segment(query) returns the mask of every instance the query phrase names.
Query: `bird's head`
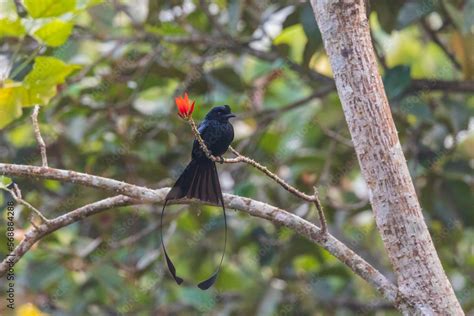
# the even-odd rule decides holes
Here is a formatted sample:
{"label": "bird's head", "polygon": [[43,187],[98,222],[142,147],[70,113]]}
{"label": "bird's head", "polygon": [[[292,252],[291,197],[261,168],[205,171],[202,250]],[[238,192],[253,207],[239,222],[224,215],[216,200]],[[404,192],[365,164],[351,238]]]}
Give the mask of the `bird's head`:
{"label": "bird's head", "polygon": [[217,106],[213,108],[207,113],[206,118],[206,119],[211,120],[217,120],[221,122],[227,122],[230,118],[235,117],[235,115],[231,113],[231,110],[229,105],[225,105],[221,106]]}

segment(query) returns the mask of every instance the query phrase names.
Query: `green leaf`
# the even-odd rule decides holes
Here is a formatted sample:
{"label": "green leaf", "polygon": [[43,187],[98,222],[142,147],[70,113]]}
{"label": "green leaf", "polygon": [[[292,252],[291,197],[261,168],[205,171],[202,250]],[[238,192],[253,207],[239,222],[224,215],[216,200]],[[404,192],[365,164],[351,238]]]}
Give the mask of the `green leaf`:
{"label": "green leaf", "polygon": [[35,63],[32,70],[25,78],[24,82],[26,86],[30,87],[34,85],[39,86],[45,87],[49,87],[64,83],[66,77],[76,70],[81,68],[77,65],[69,65],[58,59],[53,57],[47,57],[41,56],[35,58]]}
{"label": "green leaf", "polygon": [[13,181],[9,178],[4,176],[0,176],[0,188],[7,188],[12,182]]}
{"label": "green leaf", "polygon": [[8,18],[4,18],[0,19],[0,38],[3,37],[21,37],[25,35],[26,31],[23,25],[22,24],[20,19],[12,20]]}
{"label": "green leaf", "polygon": [[34,18],[39,18],[59,16],[63,14],[74,10],[76,6],[76,0],[60,0],[62,1],[54,0],[24,0],[23,3],[29,14]]}
{"label": "green leaf", "polygon": [[17,93],[17,100],[21,107],[31,107],[35,105],[45,105],[57,94],[57,90],[56,85],[31,85],[27,87],[22,86],[18,88]]}
{"label": "green leaf", "polygon": [[20,117],[22,113],[22,107],[28,107],[36,105],[46,105],[57,93],[57,85],[62,84],[65,80],[72,72],[80,67],[77,65],[70,65],[65,63],[60,60],[53,57],[36,57],[35,63],[31,72],[26,75],[23,83],[11,81],[7,81],[0,89],[0,128],[4,127],[15,119]]}
{"label": "green leaf", "polygon": [[65,22],[58,19],[54,19],[40,27],[37,31],[35,31],[33,35],[42,42],[49,46],[56,47],[63,45],[66,42],[72,31],[74,24],[69,22]]}
{"label": "green leaf", "polygon": [[20,117],[22,113],[21,105],[18,101],[18,95],[20,86],[7,83],[4,87],[0,88],[0,128],[4,127],[14,120]]}
{"label": "green leaf", "polygon": [[411,80],[410,73],[410,67],[405,65],[400,65],[395,67],[388,70],[383,77],[383,81],[387,95],[390,100],[395,98],[401,95],[406,89],[410,84]]}
{"label": "green leaf", "polygon": [[289,49],[289,57],[293,60],[299,63],[301,62],[307,40],[302,24],[297,24],[283,30],[274,40],[274,45],[288,45]]}

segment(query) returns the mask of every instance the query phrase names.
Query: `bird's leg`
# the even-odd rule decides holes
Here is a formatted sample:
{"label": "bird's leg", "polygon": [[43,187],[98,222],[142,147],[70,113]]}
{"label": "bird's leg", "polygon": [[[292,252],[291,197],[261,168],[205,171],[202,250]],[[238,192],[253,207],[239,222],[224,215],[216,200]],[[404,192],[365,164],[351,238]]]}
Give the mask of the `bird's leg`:
{"label": "bird's leg", "polygon": [[217,161],[221,164],[225,163],[224,162],[224,158],[222,156],[218,156],[219,161]]}

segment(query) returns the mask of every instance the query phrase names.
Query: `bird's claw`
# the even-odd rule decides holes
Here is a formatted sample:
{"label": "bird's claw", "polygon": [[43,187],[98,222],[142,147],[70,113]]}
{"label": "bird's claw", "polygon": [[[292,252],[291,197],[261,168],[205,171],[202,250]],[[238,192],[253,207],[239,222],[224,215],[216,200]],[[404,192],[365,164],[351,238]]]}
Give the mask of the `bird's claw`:
{"label": "bird's claw", "polygon": [[225,163],[224,162],[224,158],[222,156],[218,156],[219,161],[217,161],[221,164]]}

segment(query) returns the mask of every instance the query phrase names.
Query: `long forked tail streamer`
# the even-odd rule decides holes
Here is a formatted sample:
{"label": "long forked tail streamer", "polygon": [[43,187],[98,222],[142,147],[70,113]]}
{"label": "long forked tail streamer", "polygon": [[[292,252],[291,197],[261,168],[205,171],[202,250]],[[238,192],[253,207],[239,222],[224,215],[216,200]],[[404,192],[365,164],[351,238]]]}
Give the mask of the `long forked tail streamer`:
{"label": "long forked tail streamer", "polygon": [[183,281],[184,280],[176,275],[176,270],[173,263],[172,262],[167,253],[163,238],[163,218],[164,210],[167,204],[168,200],[165,200],[161,214],[160,220],[160,224],[161,230],[160,228],[161,236],[161,242],[165,256],[165,257],[167,264],[169,270],[177,284],[180,285]]}
{"label": "long forked tail streamer", "polygon": [[[219,264],[214,273],[210,277],[203,281],[198,284],[198,287],[202,290],[206,290],[212,286],[215,282],[217,280],[218,274],[222,265],[225,254],[227,241],[227,223],[226,212],[222,192],[221,192],[219,180],[217,176],[217,170],[215,165],[213,162],[212,166],[213,172],[216,176],[211,178],[212,188],[217,196],[223,210],[225,228],[224,246],[221,258]],[[184,280],[176,274],[176,269],[166,250],[164,242],[163,233],[163,217],[164,211],[168,202],[168,196],[165,200],[162,210],[160,219],[161,227],[161,242],[165,256],[166,262],[169,270],[172,276],[179,286]]]}
{"label": "long forked tail streamer", "polygon": [[[220,187],[220,185],[218,177],[216,177],[217,183],[215,183],[220,200],[223,211],[224,219],[224,230],[225,228],[224,237],[224,246],[220,262],[216,270],[212,276],[205,280],[199,283],[198,286],[201,290],[206,290],[214,284],[217,278],[219,272],[222,265],[225,254],[227,241],[227,222],[226,213],[223,196]],[[216,175],[217,174],[217,170],[215,164],[213,164],[213,168]]]}

